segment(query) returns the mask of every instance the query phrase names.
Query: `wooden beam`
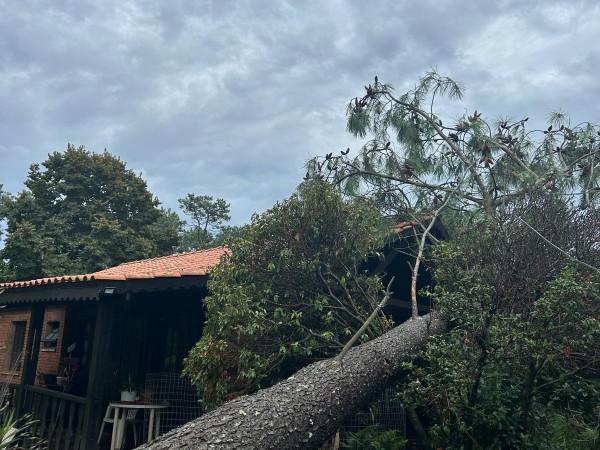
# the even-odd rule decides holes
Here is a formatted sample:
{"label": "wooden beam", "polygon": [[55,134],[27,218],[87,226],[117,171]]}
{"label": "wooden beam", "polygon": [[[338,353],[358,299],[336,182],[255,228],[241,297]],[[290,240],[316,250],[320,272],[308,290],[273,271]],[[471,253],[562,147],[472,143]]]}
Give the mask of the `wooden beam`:
{"label": "wooden beam", "polygon": [[[21,395],[24,391],[24,385],[34,386],[35,381],[39,352],[45,309],[45,304],[36,304],[31,307],[31,312],[29,320],[29,327],[25,349],[25,354],[24,358],[20,384],[20,389]],[[17,406],[19,413],[22,408],[24,396],[22,394]]]}
{"label": "wooden beam", "polygon": [[39,303],[41,302],[46,303],[62,301],[86,301],[98,299],[98,285],[90,286],[89,285],[76,287],[59,286],[54,285],[50,286],[42,286],[8,289],[0,296],[0,304]]}
{"label": "wooden beam", "polygon": [[113,295],[124,295],[128,293],[157,292],[185,289],[201,288],[207,285],[208,275],[202,276],[163,277],[153,278],[144,278],[124,280],[94,280],[85,282],[73,283],[68,282],[6,289],[0,293],[0,305],[45,302],[43,303],[72,301],[98,301],[106,288],[114,288]]}
{"label": "wooden beam", "polygon": [[96,448],[96,444],[97,434],[101,420],[104,415],[104,407],[107,399],[104,398],[105,392],[105,382],[109,377],[108,369],[109,365],[108,362],[110,357],[109,352],[112,329],[112,322],[114,315],[114,300],[108,296],[103,296],[102,301],[98,302],[95,320],[91,356],[89,364],[89,375],[87,389],[85,408],[84,421],[85,438],[86,442],[85,448]]}

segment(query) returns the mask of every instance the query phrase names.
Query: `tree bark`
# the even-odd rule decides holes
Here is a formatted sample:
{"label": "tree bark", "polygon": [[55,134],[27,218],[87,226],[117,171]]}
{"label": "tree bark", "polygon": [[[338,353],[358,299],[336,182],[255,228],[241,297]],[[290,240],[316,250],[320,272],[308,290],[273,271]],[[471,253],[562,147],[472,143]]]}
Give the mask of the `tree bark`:
{"label": "tree bark", "polygon": [[415,319],[411,319],[374,340],[351,349],[341,361],[331,359],[320,361],[304,368],[291,377],[257,393],[235,399],[139,448],[150,450],[192,449],[196,450],[239,449],[318,449],[324,441],[333,435],[347,416],[358,410],[379,393],[399,370],[402,362],[408,360],[424,347],[429,336],[446,331],[446,322],[438,315],[429,314]]}

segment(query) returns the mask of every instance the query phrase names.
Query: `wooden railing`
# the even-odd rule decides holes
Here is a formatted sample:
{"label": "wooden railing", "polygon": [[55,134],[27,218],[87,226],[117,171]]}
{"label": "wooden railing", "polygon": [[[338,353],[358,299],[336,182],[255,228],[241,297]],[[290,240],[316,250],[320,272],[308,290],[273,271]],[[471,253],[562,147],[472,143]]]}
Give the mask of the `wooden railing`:
{"label": "wooden railing", "polygon": [[21,410],[23,414],[29,413],[36,422],[32,429],[33,434],[42,438],[46,441],[48,450],[84,450],[86,437],[84,428],[85,416],[85,398],[35,386],[25,386],[19,396],[25,396],[18,401],[22,406]]}
{"label": "wooden railing", "polygon": [[0,386],[0,408],[5,405],[7,401],[10,405],[14,404],[15,392],[18,387],[19,386],[14,384],[8,383],[2,383]]}

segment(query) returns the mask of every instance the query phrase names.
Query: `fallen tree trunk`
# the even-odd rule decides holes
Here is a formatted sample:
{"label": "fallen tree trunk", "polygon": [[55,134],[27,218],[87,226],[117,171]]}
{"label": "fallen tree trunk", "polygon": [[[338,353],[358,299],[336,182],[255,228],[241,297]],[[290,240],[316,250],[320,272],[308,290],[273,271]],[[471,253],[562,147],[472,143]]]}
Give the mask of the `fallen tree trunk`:
{"label": "fallen tree trunk", "polygon": [[330,359],[318,362],[304,368],[288,379],[254,394],[237,398],[139,448],[150,450],[185,449],[261,449],[316,449],[337,430],[345,417],[358,410],[382,390],[399,370],[402,362],[408,360],[418,351],[424,348],[428,336],[445,332],[446,324],[442,318],[430,315],[409,320],[374,340],[351,349],[341,361]]}

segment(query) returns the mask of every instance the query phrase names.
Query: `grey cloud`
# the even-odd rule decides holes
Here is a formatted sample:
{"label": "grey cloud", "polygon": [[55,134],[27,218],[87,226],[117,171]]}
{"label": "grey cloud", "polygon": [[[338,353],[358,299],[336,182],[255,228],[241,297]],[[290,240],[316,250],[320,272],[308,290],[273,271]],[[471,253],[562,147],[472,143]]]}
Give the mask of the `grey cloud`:
{"label": "grey cloud", "polygon": [[362,145],[345,132],[344,108],[347,100],[364,92],[362,87],[376,76],[395,85],[398,91],[412,87],[420,75],[431,66],[463,83],[467,88],[466,102],[446,107],[451,114],[461,114],[465,104],[492,115],[525,113],[545,116],[551,104],[591,120],[599,113],[597,104],[589,101],[599,91],[596,80],[598,47],[598,8],[593,1],[495,2],[429,0],[420,2],[305,1],[237,2],[177,0],[169,3],[139,0],[95,2],[7,1],[0,22],[0,180],[11,193],[21,189],[30,163],[43,161],[48,152],[64,149],[68,141],[98,151],[106,147],[144,175],[153,193],[168,207],[178,210],[177,199],[189,192],[223,197],[232,203],[233,219],[240,223],[290,194],[301,179],[308,156]]}

